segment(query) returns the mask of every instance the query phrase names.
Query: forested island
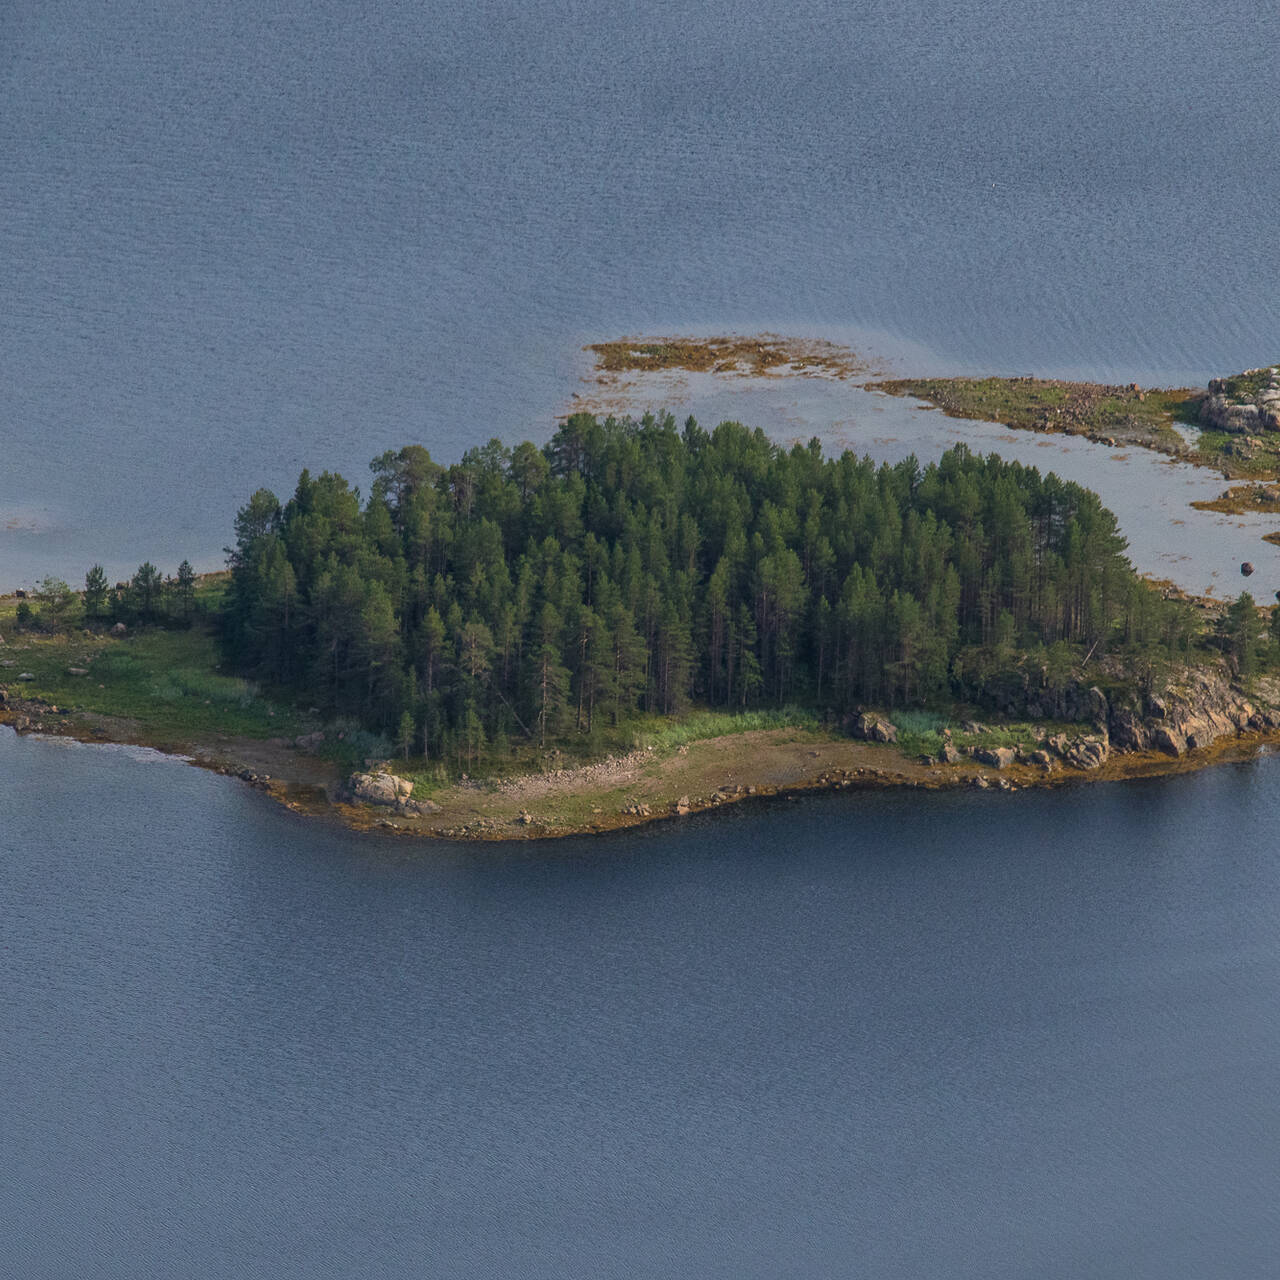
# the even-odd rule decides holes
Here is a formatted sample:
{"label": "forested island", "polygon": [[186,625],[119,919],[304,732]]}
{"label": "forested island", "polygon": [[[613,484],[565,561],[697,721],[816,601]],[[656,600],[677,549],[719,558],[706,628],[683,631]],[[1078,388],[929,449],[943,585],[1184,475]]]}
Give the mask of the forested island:
{"label": "forested island", "polygon": [[[906,772],[860,764],[825,767],[826,786],[895,776],[926,785],[1016,777],[1020,783],[1103,767],[1116,750],[1180,757],[1225,736],[1280,727],[1259,684],[1280,654],[1280,609],[1267,616],[1244,593],[1231,607],[1209,612],[1136,576],[1114,517],[1090,491],[1021,465],[952,448],[937,463],[878,465],[849,453],[827,458],[816,440],[787,449],[735,422],[707,431],[691,418],[570,415],[546,445],[489,443],[444,466],[417,445],[377,457],[367,499],[339,474],[303,472],[289,498],[259,489],[236,515],[227,575],[198,584],[188,564],[167,582],[150,563],[112,589],[95,565],[81,594],[51,579],[9,618],[6,668],[31,663],[25,690],[6,694],[9,716],[34,728],[72,706],[89,715],[146,718],[148,695],[162,706],[146,739],[186,749],[221,732],[328,759],[342,779],[351,768],[418,781],[417,793],[360,783],[412,822],[438,811],[434,797],[463,784],[498,794],[518,775],[687,749],[692,740],[749,732],[812,746],[879,740]],[[760,789],[732,783],[710,797],[671,797],[676,812]],[[566,826],[608,826],[613,815],[596,805]],[[626,817],[650,817],[653,805],[637,798],[618,810]]]}
{"label": "forested island", "polygon": [[417,445],[377,458],[368,502],[337,474],[303,475],[287,503],[262,490],[238,514],[223,632],[230,665],[269,686],[296,689],[329,712],[350,714],[429,757],[474,759],[487,743],[591,733],[602,716],[614,727],[645,711],[677,716],[691,706],[742,709],[802,704],[839,717],[865,702],[892,707],[990,699],[1020,656],[1066,669],[1075,648],[1185,654],[1193,626],[1188,612],[1142,583],[1127,563],[1114,517],[1087,490],[1015,464],[953,448],[936,464],[879,466],[848,453],[827,459],[817,442],[783,451],[760,432],[727,422],[708,434],[693,420],[600,421],[584,413],[567,419],[544,449],[491,442],[443,468]]}

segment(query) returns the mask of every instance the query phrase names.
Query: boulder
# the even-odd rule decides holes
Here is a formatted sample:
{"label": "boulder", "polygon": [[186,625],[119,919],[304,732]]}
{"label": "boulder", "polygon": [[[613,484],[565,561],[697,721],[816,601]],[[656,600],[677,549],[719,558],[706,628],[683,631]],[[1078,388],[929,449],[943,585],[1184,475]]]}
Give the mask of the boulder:
{"label": "boulder", "polygon": [[896,727],[886,719],[874,713],[864,712],[854,717],[849,727],[850,736],[856,739],[884,743],[896,743],[898,735]]}
{"label": "boulder", "polygon": [[17,674],[16,679],[20,681],[27,682],[33,681],[37,678],[33,673],[27,672]]}
{"label": "boulder", "polygon": [[396,812],[405,816],[425,816],[439,810],[439,805],[429,800],[418,800],[404,799],[396,807]]}
{"label": "boulder", "polygon": [[686,816],[691,810],[690,796],[683,795],[675,802],[674,811],[678,816]]}
{"label": "boulder", "polygon": [[1099,768],[1109,757],[1109,743],[1106,739],[1095,737],[1083,737],[1073,740],[1062,758],[1073,767],[1085,771]]}
{"label": "boulder", "polygon": [[1221,392],[1207,396],[1202,402],[1198,416],[1200,424],[1211,429],[1236,434],[1248,434],[1258,431],[1263,425],[1263,410],[1255,403],[1231,403]]}
{"label": "boulder", "polygon": [[118,636],[123,636],[127,630],[126,624],[117,621],[111,629],[111,634]]}
{"label": "boulder", "polygon": [[1015,762],[1016,756],[1015,749],[1007,747],[997,747],[995,748],[976,748],[973,754],[973,759],[981,763],[989,765],[1002,770]]}
{"label": "boulder", "polygon": [[944,741],[938,757],[939,763],[946,764],[957,764],[962,758],[960,753],[954,745],[949,741]]}
{"label": "boulder", "polygon": [[300,735],[294,739],[293,745],[300,750],[315,752],[324,743],[325,735],[321,729],[308,734]]}
{"label": "boulder", "polygon": [[87,676],[89,672],[87,668],[72,666],[67,667],[67,674],[72,676],[79,677]]}
{"label": "boulder", "polygon": [[380,772],[367,774],[356,773],[351,776],[349,783],[349,790],[354,799],[364,803],[394,806],[408,798],[412,792],[414,785],[411,781],[389,773]]}

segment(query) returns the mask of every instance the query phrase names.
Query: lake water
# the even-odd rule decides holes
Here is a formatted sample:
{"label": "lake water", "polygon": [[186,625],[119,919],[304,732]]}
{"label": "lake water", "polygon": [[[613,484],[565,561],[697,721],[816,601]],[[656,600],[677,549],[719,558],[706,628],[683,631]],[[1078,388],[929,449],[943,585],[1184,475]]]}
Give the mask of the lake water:
{"label": "lake water", "polygon": [[268,9],[247,0],[10,0],[0,21],[0,586],[59,572],[77,581],[95,559],[121,575],[149,556],[170,573],[181,558],[217,568],[235,510],[261,483],[289,493],[302,466],[335,468],[360,483],[374,454],[416,440],[447,461],[488,436],[545,438],[578,381],[581,343],[623,333],[728,328],[828,335],[909,367],[1186,382],[1276,359],[1277,301],[1269,268],[1280,173],[1270,162],[1275,119],[1269,84],[1280,12],[1239,0],[1209,8],[1186,0],[1087,0],[1068,6],[918,0],[654,1],[634,10],[594,0],[449,4],[436,0],[279,0]]}
{"label": "lake water", "polygon": [[[861,795],[758,808],[606,839],[524,847],[410,847],[301,821],[234,782],[140,753],[19,739],[0,730],[0,1259],[21,1277],[540,1277],[1268,1277],[1280,1252],[1280,877],[1274,855],[1280,768],[1272,758],[1172,780],[1012,796]],[[194,5],[190,0],[10,0],[0,18],[0,587],[103,564],[217,567],[235,508],[261,483],[286,493],[304,464],[363,479],[373,454],[417,440],[446,462],[489,436],[546,438],[585,373],[581,344],[625,333],[770,330],[833,338],[909,371],[993,371],[1186,384],[1275,359],[1273,65],[1280,15],[1253,3],[958,4],[951,0],[652,3],[634,11],[589,0]],[[745,417],[775,433],[924,451],[960,427],[917,409],[805,383],[766,391],[690,386],[662,398]],[[1256,529],[1161,546],[1168,511],[1131,517],[1130,540],[1228,595],[1232,560],[1255,559],[1264,588],[1280,575]],[[1088,446],[1023,438],[1003,445],[1143,491],[1133,511],[1157,510],[1176,486]]]}
{"label": "lake water", "polygon": [[1280,759],[1265,759],[1176,779],[1037,794],[852,795],[733,811],[621,836],[526,846],[411,846],[309,824],[234,782],[149,755],[21,739],[0,730],[0,853],[3,857],[0,1149],[6,1154],[0,1233],[7,1268],[29,1280],[69,1276],[334,1277],[974,1277],[1272,1277],[1280,1243],[1280,876],[1273,845],[1280,814]]}

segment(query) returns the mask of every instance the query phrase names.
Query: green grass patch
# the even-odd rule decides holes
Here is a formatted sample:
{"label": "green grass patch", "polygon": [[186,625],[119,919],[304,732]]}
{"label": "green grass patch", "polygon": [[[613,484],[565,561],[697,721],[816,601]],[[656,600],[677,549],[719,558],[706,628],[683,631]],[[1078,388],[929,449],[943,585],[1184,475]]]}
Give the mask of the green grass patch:
{"label": "green grass patch", "polygon": [[661,752],[671,751],[695,741],[752,731],[791,728],[813,730],[819,727],[818,719],[814,712],[798,707],[789,706],[780,709],[730,713],[707,711],[695,712],[636,733],[633,740],[635,746]]}
{"label": "green grass patch", "polygon": [[[1073,736],[1083,731],[1085,726],[1063,722],[1031,721],[1016,721],[994,724],[983,719],[981,712],[950,712],[912,709],[895,711],[885,716],[898,728],[898,748],[905,756],[912,758],[922,755],[938,756],[945,741],[943,730],[950,729],[950,741],[957,748],[970,747],[1007,747],[1033,749],[1038,735],[1042,736],[1065,732]],[[960,726],[965,724],[979,724],[982,731],[978,733],[965,733]]]}
{"label": "green grass patch", "polygon": [[1254,479],[1274,479],[1280,476],[1280,434],[1268,432],[1251,438],[1260,442],[1251,445],[1244,436],[1217,431],[1200,430],[1193,458],[1202,465],[1218,468],[1231,478]]}
{"label": "green grass patch", "polygon": [[[262,696],[250,682],[218,672],[219,654],[215,638],[199,626],[187,630],[138,632],[124,637],[69,635],[10,635],[0,653],[0,660],[15,662],[13,667],[0,668],[0,681],[21,697],[39,697],[62,708],[134,720],[151,738],[180,743],[212,734],[258,738],[295,736],[313,727],[309,719]],[[36,679],[18,683],[14,676],[29,671]],[[87,676],[70,675],[70,667],[89,670]]]}

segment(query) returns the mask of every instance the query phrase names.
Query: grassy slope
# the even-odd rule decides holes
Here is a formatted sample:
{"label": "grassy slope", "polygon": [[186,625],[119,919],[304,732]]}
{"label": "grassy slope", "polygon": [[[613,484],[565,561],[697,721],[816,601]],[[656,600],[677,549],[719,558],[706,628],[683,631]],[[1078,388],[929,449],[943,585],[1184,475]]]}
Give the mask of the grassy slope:
{"label": "grassy slope", "polygon": [[[123,637],[77,633],[55,635],[9,634],[0,661],[14,663],[0,670],[0,681],[17,697],[40,698],[65,710],[132,721],[148,740],[161,744],[182,744],[214,734],[252,738],[297,735],[313,727],[310,718],[260,695],[249,682],[217,672],[218,655],[215,640],[205,628],[195,627],[185,631],[147,631]],[[35,680],[18,682],[16,675],[29,672]],[[69,668],[87,669],[88,675],[71,675]]]}

